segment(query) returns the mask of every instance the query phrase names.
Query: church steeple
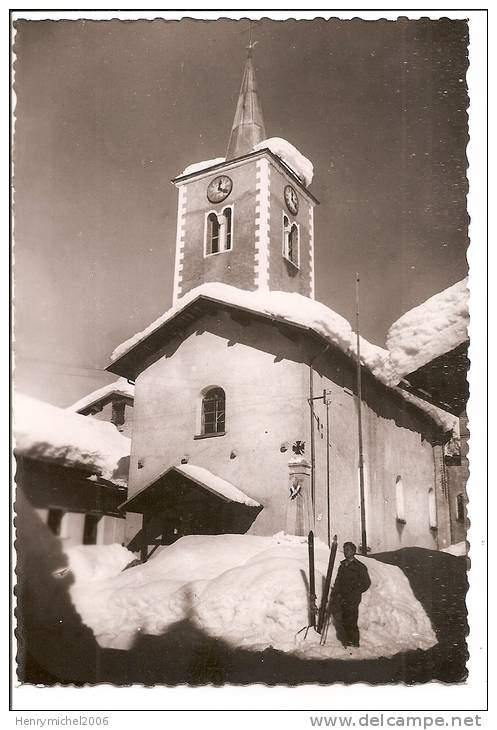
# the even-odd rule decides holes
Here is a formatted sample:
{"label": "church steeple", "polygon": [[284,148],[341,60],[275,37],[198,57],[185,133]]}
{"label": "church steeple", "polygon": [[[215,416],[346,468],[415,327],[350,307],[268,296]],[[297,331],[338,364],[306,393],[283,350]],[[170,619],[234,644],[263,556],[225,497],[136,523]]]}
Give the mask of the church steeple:
{"label": "church steeple", "polygon": [[247,57],[241,86],[226,155],[226,161],[238,157],[253,151],[253,146],[266,138],[264,123],[261,106],[258,98],[254,67],[252,59],[252,50],[256,44],[250,41],[247,50]]}

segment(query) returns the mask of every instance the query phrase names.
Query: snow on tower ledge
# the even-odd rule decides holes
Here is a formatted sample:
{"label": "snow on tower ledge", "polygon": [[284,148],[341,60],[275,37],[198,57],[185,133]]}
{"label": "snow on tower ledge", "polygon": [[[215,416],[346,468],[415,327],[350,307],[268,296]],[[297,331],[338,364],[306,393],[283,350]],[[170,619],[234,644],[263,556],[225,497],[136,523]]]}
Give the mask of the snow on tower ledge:
{"label": "snow on tower ledge", "polygon": [[131,442],[129,438],[122,436],[111,423],[90,418],[20,394],[16,394],[14,404],[14,428],[16,452],[23,456],[82,469],[118,484],[126,483],[128,460]]}
{"label": "snow on tower ledge", "polygon": [[[116,361],[194,301],[202,297],[270,317],[276,320],[304,327],[319,335],[351,357],[356,357],[356,336],[347,320],[322,303],[299,294],[277,291],[253,291],[243,290],[223,283],[213,282],[203,284],[191,290],[177,301],[175,305],[153,322],[144,330],[136,334],[117,347],[111,355],[111,362]],[[369,342],[361,337],[360,345],[362,365],[368,369],[378,380],[427,414],[445,431],[451,431],[456,421],[454,417],[397,387],[395,375],[392,371],[389,354],[386,350]]]}
{"label": "snow on tower ledge", "polygon": [[[253,147],[254,152],[267,149],[282,160],[285,165],[290,168],[295,175],[302,180],[306,187],[311,185],[313,178],[313,164],[293,146],[287,141],[281,138],[273,137],[264,140]],[[181,174],[182,176],[189,175],[199,172],[205,169],[219,165],[226,161],[224,157],[219,157],[212,159],[193,163],[187,166]]]}
{"label": "snow on tower ledge", "polygon": [[281,138],[273,137],[264,140],[254,146],[255,151],[264,149],[268,149],[282,160],[298,177],[302,179],[307,188],[313,181],[313,164],[293,146],[287,141]]}
{"label": "snow on tower ledge", "polygon": [[439,356],[449,352],[468,339],[469,312],[468,307],[468,281],[467,277],[452,286],[433,296],[418,306],[408,311],[392,324],[387,334],[387,345],[394,374],[397,382]]}
{"label": "snow on tower ledge", "polygon": [[209,160],[202,161],[188,165],[183,171],[180,175],[189,175],[220,164],[226,161],[224,157],[219,157]]}

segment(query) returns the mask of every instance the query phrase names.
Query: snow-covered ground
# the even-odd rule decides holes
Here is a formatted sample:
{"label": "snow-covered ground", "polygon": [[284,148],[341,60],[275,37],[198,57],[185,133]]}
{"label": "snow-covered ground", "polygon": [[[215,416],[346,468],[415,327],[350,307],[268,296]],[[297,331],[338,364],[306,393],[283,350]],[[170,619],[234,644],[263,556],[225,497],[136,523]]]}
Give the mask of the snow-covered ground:
{"label": "snow-covered ground", "polygon": [[[435,633],[423,608],[415,598],[405,575],[399,568],[372,559],[358,558],[367,565],[372,583],[371,588],[363,595],[359,615],[361,646],[356,649],[344,649],[336,638],[333,626],[329,629],[326,646],[320,646],[318,634],[310,630],[305,641],[299,631],[308,621],[307,570],[307,544],[306,539],[282,534],[271,537],[235,535],[188,536],[167,547],[159,548],[147,563],[120,572],[135,556],[120,545],[79,546],[66,551],[75,580],[71,587],[71,598],[84,623],[91,627],[101,647],[129,649],[140,634],[161,635],[177,622],[187,618],[207,634],[221,639],[233,646],[256,651],[269,647],[311,658],[368,659],[391,656],[401,651],[431,648],[436,642]],[[327,546],[316,541],[316,584],[319,590],[327,565],[329,553]],[[343,555],[338,552],[334,574]]]}
{"label": "snow-covered ground", "polygon": [[468,305],[468,279],[466,278],[433,296],[418,306],[410,310],[392,324],[387,334],[386,342],[393,371],[398,382],[408,374],[413,372],[434,359],[450,351],[468,339],[469,312]]}
{"label": "snow-covered ground", "polygon": [[467,554],[467,545],[466,541],[462,541],[458,543],[453,544],[446,548],[443,548],[441,551],[455,556],[462,556]]}
{"label": "snow-covered ground", "polygon": [[78,467],[116,483],[125,483],[127,476],[131,441],[119,433],[113,424],[81,415],[32,398],[22,394],[16,394],[14,401],[14,424],[15,446],[17,453],[32,458],[39,459],[66,466]]}

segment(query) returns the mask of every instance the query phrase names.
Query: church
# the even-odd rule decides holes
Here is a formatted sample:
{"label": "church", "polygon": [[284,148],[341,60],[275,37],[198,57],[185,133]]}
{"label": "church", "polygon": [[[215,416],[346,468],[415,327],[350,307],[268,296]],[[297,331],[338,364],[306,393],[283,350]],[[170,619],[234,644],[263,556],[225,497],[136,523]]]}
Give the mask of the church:
{"label": "church", "polygon": [[269,536],[281,531],[305,536],[310,528],[328,545],[333,535],[361,544],[363,554],[412,546],[441,549],[450,544],[447,491],[442,472],[443,446],[450,436],[451,419],[441,411],[397,387],[389,376],[387,352],[357,337],[347,321],[315,299],[314,211],[319,203],[310,190],[313,165],[296,149],[282,138],[267,139],[250,45],[225,157],[192,165],[172,181],[179,191],[172,309],[114,351],[108,370],[135,384],[128,497],[120,509],[126,513],[126,545],[146,559],[156,547],[188,534],[246,533]]}

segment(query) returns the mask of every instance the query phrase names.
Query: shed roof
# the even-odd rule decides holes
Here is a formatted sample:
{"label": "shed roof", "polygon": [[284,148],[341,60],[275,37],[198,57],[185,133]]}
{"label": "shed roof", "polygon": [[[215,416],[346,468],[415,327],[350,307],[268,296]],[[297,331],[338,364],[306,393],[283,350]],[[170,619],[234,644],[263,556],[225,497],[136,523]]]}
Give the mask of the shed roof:
{"label": "shed roof", "polygon": [[170,467],[160,475],[152,480],[119,507],[124,511],[142,513],[157,499],[165,486],[169,486],[176,476],[184,477],[188,481],[192,482],[226,502],[233,502],[248,507],[261,509],[261,505],[245,494],[233,484],[214,474],[205,468],[191,464],[183,464]]}

